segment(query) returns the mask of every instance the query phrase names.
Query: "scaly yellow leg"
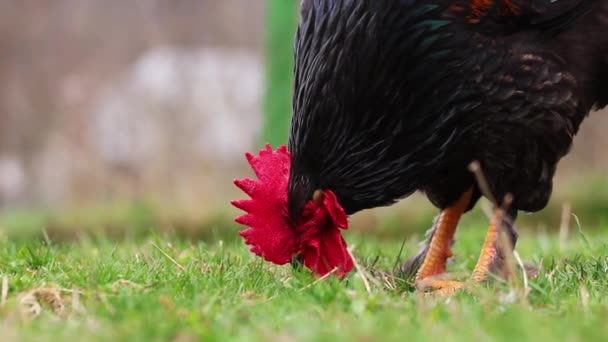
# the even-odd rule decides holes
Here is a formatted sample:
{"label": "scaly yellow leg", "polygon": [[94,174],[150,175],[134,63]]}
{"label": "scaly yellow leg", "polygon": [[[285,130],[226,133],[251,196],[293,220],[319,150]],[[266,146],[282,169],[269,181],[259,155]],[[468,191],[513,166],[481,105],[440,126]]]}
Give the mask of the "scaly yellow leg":
{"label": "scaly yellow leg", "polygon": [[451,249],[455,232],[459,221],[463,213],[467,208],[470,203],[472,195],[472,189],[462,195],[456,202],[449,207],[442,210],[437,220],[436,227],[430,242],[428,251],[415,277],[416,286],[420,289],[433,289],[447,292],[463,287],[460,282],[444,280],[433,278],[446,272],[446,260],[453,255]]}
{"label": "scaly yellow leg", "polygon": [[[482,247],[479,258],[471,277],[475,282],[482,282],[487,280],[488,276],[492,270],[493,264],[500,258],[501,250],[506,253],[511,251],[505,249],[512,249],[512,246],[506,245],[507,241],[500,240],[500,228],[503,222],[504,216],[504,211],[500,209],[497,209],[490,223],[483,246]],[[499,242],[505,242],[504,246]]]}
{"label": "scaly yellow leg", "polygon": [[497,253],[496,243],[498,236],[498,230],[495,223],[492,222],[489,228],[477,263],[472,274],[472,279],[477,282],[482,282],[486,280],[488,275],[490,266],[492,262],[496,257]]}

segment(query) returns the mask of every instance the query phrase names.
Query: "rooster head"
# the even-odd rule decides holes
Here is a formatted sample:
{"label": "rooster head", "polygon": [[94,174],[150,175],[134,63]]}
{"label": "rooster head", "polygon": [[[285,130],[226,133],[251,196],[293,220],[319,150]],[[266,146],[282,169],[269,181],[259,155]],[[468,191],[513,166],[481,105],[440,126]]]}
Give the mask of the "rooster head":
{"label": "rooster head", "polygon": [[281,145],[275,152],[269,144],[256,155],[247,153],[246,158],[257,176],[257,180],[247,178],[235,180],[235,185],[249,195],[250,199],[232,201],[233,205],[247,213],[235,219],[237,223],[247,226],[240,234],[251,247],[252,252],[268,261],[280,265],[287,264],[298,258],[308,269],[321,276],[333,272],[341,278],[353,268],[353,262],[341,233],[341,229],[348,229],[348,221],[345,212],[338,202],[336,195],[331,190],[316,190],[311,199],[306,202],[298,218],[294,219],[289,213],[288,194],[288,186],[290,174],[291,156],[286,147]]}

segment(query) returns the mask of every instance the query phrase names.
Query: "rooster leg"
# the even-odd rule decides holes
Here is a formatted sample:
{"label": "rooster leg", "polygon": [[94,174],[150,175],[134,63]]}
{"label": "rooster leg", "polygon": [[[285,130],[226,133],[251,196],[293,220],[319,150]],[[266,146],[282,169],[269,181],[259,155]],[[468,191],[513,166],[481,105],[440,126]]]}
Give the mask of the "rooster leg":
{"label": "rooster leg", "polygon": [[469,205],[472,197],[472,189],[462,195],[455,203],[441,211],[435,222],[435,227],[430,238],[430,242],[426,248],[426,252],[423,260],[416,274],[415,279],[416,287],[420,289],[432,289],[444,291],[461,288],[462,284],[458,282],[439,279],[436,277],[446,272],[446,260],[453,255],[451,249],[454,239],[454,235],[459,221],[462,215]]}
{"label": "rooster leg", "polygon": [[486,236],[478,261],[472,274],[472,280],[478,282],[482,282],[487,280],[490,274],[506,279],[508,275],[508,271],[506,268],[506,257],[512,253],[518,236],[513,224],[517,212],[513,212],[508,214],[502,209],[496,209]]}

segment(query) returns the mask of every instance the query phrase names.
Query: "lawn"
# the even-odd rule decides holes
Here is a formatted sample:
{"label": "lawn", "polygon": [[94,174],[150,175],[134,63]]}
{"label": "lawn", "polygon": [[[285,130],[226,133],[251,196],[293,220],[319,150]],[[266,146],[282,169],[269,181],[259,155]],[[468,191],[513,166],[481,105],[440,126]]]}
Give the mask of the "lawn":
{"label": "lawn", "polygon": [[[268,341],[323,340],[368,341],[403,340],[481,341],[604,340],[608,333],[608,231],[594,230],[586,234],[574,227],[567,240],[559,239],[557,234],[523,232],[517,250],[522,258],[541,266],[540,276],[529,280],[526,288],[523,276],[510,284],[497,282],[476,286],[451,298],[441,298],[414,292],[407,281],[371,275],[364,269],[391,270],[402,246],[401,238],[379,238],[359,233],[348,233],[346,237],[363,272],[354,272],[344,280],[314,278],[305,271],[293,271],[290,266],[272,266],[249,254],[245,246],[231,234],[202,241],[165,234],[109,239],[103,235],[87,234],[70,241],[55,241],[49,237],[37,240],[0,238],[0,272],[2,279],[0,313],[1,341],[113,340],[118,341],[214,341],[237,340]],[[465,222],[455,249],[457,257],[450,266],[453,277],[462,278],[473,268],[485,231],[484,223]],[[416,236],[406,240],[403,255],[411,255],[417,249]]]}

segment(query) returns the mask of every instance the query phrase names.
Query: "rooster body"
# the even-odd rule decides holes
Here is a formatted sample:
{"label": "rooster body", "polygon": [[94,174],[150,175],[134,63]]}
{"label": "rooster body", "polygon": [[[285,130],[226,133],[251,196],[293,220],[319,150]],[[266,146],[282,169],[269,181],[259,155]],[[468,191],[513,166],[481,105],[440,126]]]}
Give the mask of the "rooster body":
{"label": "rooster body", "polygon": [[[483,193],[468,167],[473,161],[479,162],[492,196],[500,201],[508,194],[513,195],[508,216],[514,221],[518,211],[537,211],[545,207],[552,191],[552,179],[559,160],[568,152],[581,123],[591,110],[608,105],[608,0],[303,0],[300,23],[295,42],[295,81],[292,125],[288,148],[291,155],[287,189],[287,222],[299,222],[318,191],[330,191],[348,216],[364,209],[389,205],[417,191],[421,191],[442,211],[464,198],[461,212],[470,210]],[[415,272],[428,252],[427,248],[420,253]],[[513,244],[517,236],[509,224]],[[449,254],[442,244],[441,258]]]}
{"label": "rooster body", "polygon": [[537,211],[546,205],[552,190],[552,179],[558,160],[567,153],[580,124],[594,105],[604,106],[608,101],[608,1],[561,0],[556,2],[542,1],[544,7],[528,9],[527,19],[518,18],[524,13],[501,13],[503,4],[517,5],[508,1],[495,1],[480,18],[473,19],[473,5],[467,2],[406,0],[372,1],[308,1],[303,3],[303,20],[296,41],[296,76],[293,121],[289,149],[293,154],[290,184],[290,205],[294,217],[316,189],[332,189],[347,213],[390,204],[421,189],[437,207],[442,208],[453,202],[476,182],[466,166],[473,161],[479,161],[495,198],[503,198],[508,192],[514,196],[513,208],[526,211]]}

